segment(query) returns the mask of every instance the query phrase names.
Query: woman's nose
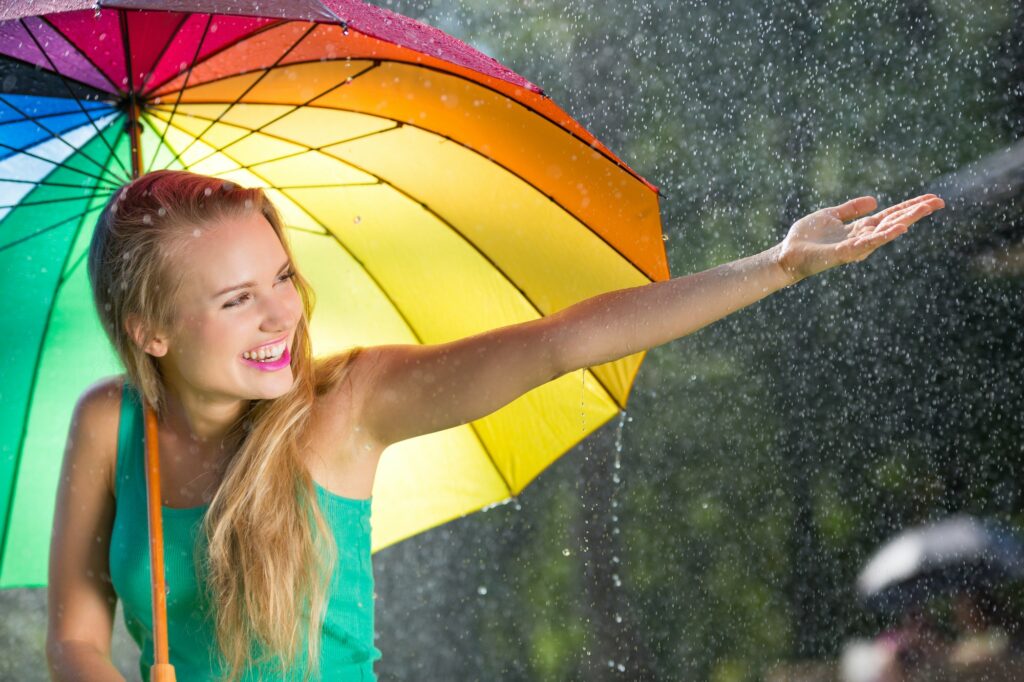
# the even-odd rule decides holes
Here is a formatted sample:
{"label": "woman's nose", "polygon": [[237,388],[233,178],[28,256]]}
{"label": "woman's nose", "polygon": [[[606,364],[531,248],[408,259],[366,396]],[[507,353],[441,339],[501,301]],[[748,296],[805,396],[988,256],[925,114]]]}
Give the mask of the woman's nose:
{"label": "woman's nose", "polygon": [[263,325],[265,329],[275,331],[279,330],[290,329],[297,325],[298,317],[301,313],[301,301],[297,291],[291,288],[291,291],[266,298],[265,304]]}

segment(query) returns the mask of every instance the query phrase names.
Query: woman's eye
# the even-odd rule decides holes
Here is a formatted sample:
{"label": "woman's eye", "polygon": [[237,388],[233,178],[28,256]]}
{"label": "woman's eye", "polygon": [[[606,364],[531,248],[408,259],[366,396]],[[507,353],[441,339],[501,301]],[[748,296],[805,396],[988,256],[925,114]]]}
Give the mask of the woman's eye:
{"label": "woman's eye", "polygon": [[[224,308],[236,307],[248,299],[249,295],[248,292],[224,304]],[[291,279],[296,275],[295,271],[291,270],[280,275],[279,281],[283,281]]]}
{"label": "woman's eye", "polygon": [[243,294],[237,298],[230,301],[222,306],[225,308],[234,307],[245,301],[248,297],[248,294]]}

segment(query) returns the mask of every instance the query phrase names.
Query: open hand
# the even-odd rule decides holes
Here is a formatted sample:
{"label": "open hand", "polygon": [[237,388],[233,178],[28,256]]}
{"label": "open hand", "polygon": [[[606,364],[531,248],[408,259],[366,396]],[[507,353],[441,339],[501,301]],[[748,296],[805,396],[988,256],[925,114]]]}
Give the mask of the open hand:
{"label": "open hand", "polygon": [[[895,239],[908,230],[910,225],[945,206],[944,201],[934,194],[925,194],[893,206],[869,216],[860,218],[877,207],[874,197],[864,196],[851,200],[839,206],[822,209],[806,216],[794,223],[778,249],[778,263],[794,282],[841,264],[863,260],[880,246]],[[860,217],[852,222],[845,222]]]}

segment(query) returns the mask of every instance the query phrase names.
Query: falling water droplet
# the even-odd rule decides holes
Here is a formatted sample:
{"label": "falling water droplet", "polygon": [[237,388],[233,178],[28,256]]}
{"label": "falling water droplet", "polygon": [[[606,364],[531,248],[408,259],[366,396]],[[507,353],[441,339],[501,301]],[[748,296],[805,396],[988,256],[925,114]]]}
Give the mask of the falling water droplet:
{"label": "falling water droplet", "polygon": [[479,586],[477,590],[478,594],[482,596],[487,594],[487,588],[483,586]]}
{"label": "falling water droplet", "polygon": [[358,215],[353,218],[353,222],[354,224],[358,224],[361,223],[361,216]]}

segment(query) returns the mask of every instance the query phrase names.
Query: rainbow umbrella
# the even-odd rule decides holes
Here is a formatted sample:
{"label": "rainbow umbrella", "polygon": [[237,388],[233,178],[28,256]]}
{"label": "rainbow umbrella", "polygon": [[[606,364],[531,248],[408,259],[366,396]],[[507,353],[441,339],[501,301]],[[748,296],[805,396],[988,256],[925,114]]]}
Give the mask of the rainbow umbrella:
{"label": "rainbow umbrella", "polygon": [[[0,294],[0,336],[15,352],[0,367],[0,588],[44,585],[55,491],[73,404],[90,382],[123,371],[95,318],[83,260],[98,213],[114,189],[139,173],[156,168],[182,168],[266,189],[284,216],[299,267],[315,285],[319,302],[311,324],[315,355],[335,353],[357,344],[439,343],[547,315],[598,293],[668,278],[656,191],[526,79],[456,39],[397,14],[350,0],[285,0],[277,3],[234,0],[38,0],[30,5],[9,3],[0,8]],[[623,408],[643,353],[550,381],[489,416],[463,426],[392,445],[382,458],[373,494],[373,546],[375,550],[518,493],[552,461]]]}

